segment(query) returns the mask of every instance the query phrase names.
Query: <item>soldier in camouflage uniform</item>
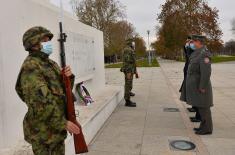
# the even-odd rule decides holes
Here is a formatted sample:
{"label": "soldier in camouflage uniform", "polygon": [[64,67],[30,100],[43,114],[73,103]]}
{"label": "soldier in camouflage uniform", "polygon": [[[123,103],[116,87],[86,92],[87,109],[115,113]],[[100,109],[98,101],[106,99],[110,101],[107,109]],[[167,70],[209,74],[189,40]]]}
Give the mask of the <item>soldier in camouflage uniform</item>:
{"label": "soldier in camouflage uniform", "polygon": [[137,73],[136,58],[135,53],[134,48],[135,50],[134,40],[132,39],[128,39],[127,42],[127,46],[124,50],[123,55],[123,65],[121,69],[121,72],[123,72],[125,76],[125,92],[124,97],[126,102],[125,106],[132,107],[136,107],[136,103],[132,102],[130,99],[131,96],[135,96],[135,94],[131,92],[131,91],[133,87],[133,77],[135,73],[137,79],[138,77],[139,79],[138,71]]}
{"label": "soldier in camouflage uniform", "polygon": [[190,45],[191,49],[195,50],[194,51],[190,57],[190,60],[187,74],[186,87],[187,94],[186,97],[187,103],[197,108],[200,114],[201,118],[201,123],[199,128],[194,129],[196,134],[201,135],[212,134],[213,128],[211,112],[210,107],[214,106],[213,105],[213,97],[211,81],[210,79],[211,75],[211,55],[204,45],[205,41],[206,38],[204,36],[196,35],[192,35],[192,39],[193,41]]}
{"label": "soldier in camouflage uniform", "polygon": [[28,110],[26,114],[23,122],[24,136],[25,140],[32,145],[33,151],[35,155],[65,155],[65,150],[64,141],[67,135],[67,131],[71,132],[69,133],[79,134],[79,129],[76,125],[71,122],[66,120],[65,109],[66,105],[65,100],[65,93],[61,73],[63,71],[66,76],[71,77],[72,82],[74,79],[74,77],[69,66],[64,68],[63,70],[57,65],[57,63],[48,58],[52,52],[52,48],[51,39],[53,38],[53,34],[48,30],[42,27],[38,26],[39,27],[34,27],[25,32],[23,39],[23,44],[25,48],[29,53],[22,66],[18,77],[16,85],[16,89],[17,93],[22,100],[22,101],[26,103]]}

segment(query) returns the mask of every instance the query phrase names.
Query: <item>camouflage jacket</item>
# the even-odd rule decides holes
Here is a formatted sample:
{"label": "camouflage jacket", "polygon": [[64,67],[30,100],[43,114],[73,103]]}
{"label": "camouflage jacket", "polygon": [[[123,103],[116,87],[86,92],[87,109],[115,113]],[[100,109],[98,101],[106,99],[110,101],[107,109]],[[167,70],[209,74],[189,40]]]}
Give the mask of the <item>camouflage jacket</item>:
{"label": "camouflage jacket", "polygon": [[121,69],[121,72],[127,73],[131,73],[135,74],[136,72],[136,56],[134,50],[133,50],[129,47],[128,47],[124,49],[123,58],[123,65]]}
{"label": "camouflage jacket", "polygon": [[[61,70],[57,63],[49,59],[47,55],[41,52],[31,52],[26,59],[23,64],[20,71],[17,81],[16,85],[16,89],[17,93],[22,100],[27,104],[28,110],[26,114],[23,122],[24,136],[26,141],[30,143],[37,142],[52,145],[62,141],[66,138],[67,132],[65,129],[66,122],[65,109],[66,108],[64,87],[61,74]],[[73,84],[74,78],[72,75],[71,79]]]}

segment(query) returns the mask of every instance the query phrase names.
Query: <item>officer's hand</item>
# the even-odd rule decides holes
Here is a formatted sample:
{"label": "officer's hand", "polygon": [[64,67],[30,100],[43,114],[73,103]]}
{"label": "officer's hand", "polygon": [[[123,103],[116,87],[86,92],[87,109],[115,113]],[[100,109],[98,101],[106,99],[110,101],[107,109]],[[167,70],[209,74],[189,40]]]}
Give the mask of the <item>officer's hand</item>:
{"label": "officer's hand", "polygon": [[200,93],[205,93],[207,91],[204,89],[199,89]]}
{"label": "officer's hand", "polygon": [[130,79],[128,80],[132,79],[132,73],[127,73],[127,79]]}
{"label": "officer's hand", "polygon": [[70,66],[66,66],[63,70],[63,71],[65,75],[65,76],[69,77],[72,76],[72,72]]}
{"label": "officer's hand", "polygon": [[139,77],[139,74],[137,73],[136,72],[135,76],[138,80]]}
{"label": "officer's hand", "polygon": [[80,134],[80,129],[77,125],[70,121],[67,121],[66,126],[66,130],[71,133],[74,134]]}

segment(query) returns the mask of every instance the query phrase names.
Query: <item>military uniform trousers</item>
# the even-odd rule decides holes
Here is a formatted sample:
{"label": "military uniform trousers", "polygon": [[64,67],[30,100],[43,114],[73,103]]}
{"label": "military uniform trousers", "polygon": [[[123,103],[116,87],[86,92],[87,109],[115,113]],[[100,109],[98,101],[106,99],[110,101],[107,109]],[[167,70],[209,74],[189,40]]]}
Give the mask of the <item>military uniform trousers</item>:
{"label": "military uniform trousers", "polygon": [[199,110],[197,107],[191,107],[194,108],[196,112],[195,117],[197,120],[201,120],[201,118]]}
{"label": "military uniform trousers", "polygon": [[45,144],[40,144],[42,143],[36,142],[32,143],[32,147],[34,154],[35,155],[65,155],[65,147],[64,140],[63,142],[56,144],[58,145],[53,145],[52,149],[50,146],[49,146]]}
{"label": "military uniform trousers", "polygon": [[[133,73],[125,73],[124,72],[125,76],[125,90],[124,99],[126,100],[130,100],[130,93],[133,87]],[[128,78],[128,74],[130,75]]]}
{"label": "military uniform trousers", "polygon": [[212,132],[213,130],[213,125],[212,120],[211,111],[210,107],[197,107],[198,110],[200,114],[201,118],[201,123],[199,128],[204,132]]}

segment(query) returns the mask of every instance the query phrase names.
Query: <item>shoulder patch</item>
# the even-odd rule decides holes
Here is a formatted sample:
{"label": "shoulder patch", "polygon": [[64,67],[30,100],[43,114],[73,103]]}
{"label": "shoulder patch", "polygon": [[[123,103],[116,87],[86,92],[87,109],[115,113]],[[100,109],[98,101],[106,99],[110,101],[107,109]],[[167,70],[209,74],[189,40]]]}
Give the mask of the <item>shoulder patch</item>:
{"label": "shoulder patch", "polygon": [[205,59],[204,57],[204,61],[207,65],[210,61],[210,60],[207,56]]}

